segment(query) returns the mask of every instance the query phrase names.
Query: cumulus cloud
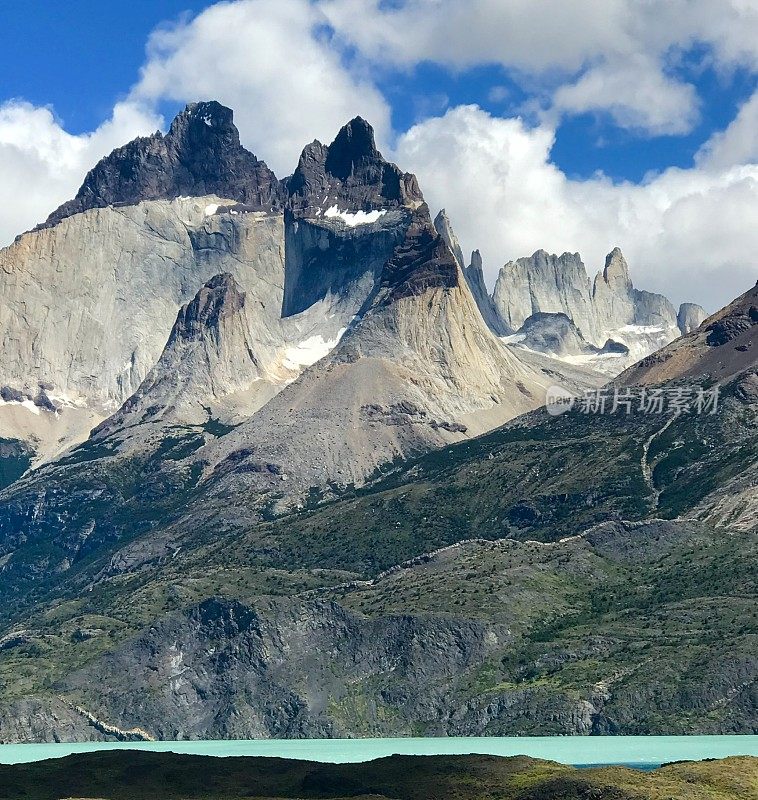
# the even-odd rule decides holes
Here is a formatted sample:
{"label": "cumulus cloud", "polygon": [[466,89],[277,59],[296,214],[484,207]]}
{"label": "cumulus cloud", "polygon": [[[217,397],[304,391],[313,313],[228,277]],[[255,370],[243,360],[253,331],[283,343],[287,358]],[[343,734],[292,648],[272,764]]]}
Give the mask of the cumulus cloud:
{"label": "cumulus cloud", "polygon": [[553,100],[555,111],[578,113],[590,111],[608,112],[619,127],[643,130],[652,135],[687,134],[697,122],[699,101],[694,87],[666,76],[658,63],[641,54],[636,54],[622,61],[606,62],[585,72],[575,83],[562,85],[555,93]]}
{"label": "cumulus cloud", "polygon": [[389,136],[389,106],[368,78],[352,74],[344,65],[340,51],[330,41],[324,27],[326,21],[317,6],[306,0],[242,0],[214,5],[190,21],[157,30],[149,41],[147,62],[131,95],[141,101],[216,99],[235,110],[235,121],[241,132],[243,143],[271,166],[280,177],[292,173],[304,144],[316,138],[329,143],[342,125],[358,114],[372,121],[381,140]]}
{"label": "cumulus cloud", "polygon": [[416,171],[427,200],[435,208],[445,205],[464,247],[481,249],[490,286],[503,263],[542,248],[554,252],[581,252],[590,273],[602,268],[606,252],[618,244],[625,251],[635,283],[641,288],[663,292],[676,302],[692,300],[713,311],[750,287],[756,279],[753,254],[758,252],[758,165],[732,165],[722,168],[670,169],[640,184],[616,183],[602,176],[583,181],[570,179],[549,160],[555,132],[547,126],[529,128],[519,119],[497,119],[475,106],[462,106],[415,126],[400,138],[395,155],[405,168]]}
{"label": "cumulus cloud", "polygon": [[94,132],[78,136],[68,134],[49,108],[37,107],[22,101],[9,101],[0,105],[0,190],[0,246],[7,244],[19,233],[44,220],[53,209],[74,195],[88,170],[103,156],[136,136],[153,132],[161,125],[161,118],[134,103],[121,103],[115,106],[112,116]]}
{"label": "cumulus cloud", "polygon": [[697,156],[698,164],[703,167],[720,168],[737,164],[758,163],[758,90],[740,109],[737,116],[725,130],[716,134],[702,147]]}
{"label": "cumulus cloud", "polygon": [[526,75],[529,90],[536,87],[552,101],[553,112],[609,111],[618,125],[644,130],[653,135],[688,132],[697,120],[698,103],[694,87],[671,76],[681,54],[696,45],[704,46],[721,70],[740,65],[755,68],[758,63],[758,4],[744,0],[565,0],[413,0],[390,4],[375,0],[322,0],[321,7],[338,34],[371,61],[408,66],[426,60],[458,69],[489,63],[502,64],[516,78]]}

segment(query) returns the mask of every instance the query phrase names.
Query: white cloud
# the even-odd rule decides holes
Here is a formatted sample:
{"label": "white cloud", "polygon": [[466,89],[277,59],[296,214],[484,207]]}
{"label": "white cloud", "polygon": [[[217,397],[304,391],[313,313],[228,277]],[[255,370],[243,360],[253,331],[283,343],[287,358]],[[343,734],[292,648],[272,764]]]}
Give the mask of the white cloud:
{"label": "white cloud", "polygon": [[627,3],[619,0],[480,0],[408,0],[400,5],[384,3],[380,0],[322,0],[320,6],[335,29],[371,59],[405,65],[431,60],[458,68],[464,68],[484,63],[501,63],[530,72],[541,72],[548,69],[574,71],[599,54],[621,50],[631,51],[633,42],[626,30]]}
{"label": "white cloud", "polygon": [[641,184],[615,183],[602,176],[583,181],[571,180],[549,161],[554,132],[546,126],[530,129],[519,119],[496,119],[475,106],[462,106],[413,127],[398,142],[396,157],[405,168],[416,172],[427,200],[433,208],[445,206],[461,241],[467,249],[480,248],[491,286],[502,263],[542,248],[554,252],[581,252],[590,273],[602,268],[605,254],[618,244],[626,254],[637,287],[666,293],[674,302],[693,300],[713,310],[749,288],[756,280],[754,255],[758,250],[758,164],[720,168],[670,169]]}
{"label": "white cloud", "polygon": [[18,234],[43,221],[52,210],[76,193],[87,171],[102,157],[134,137],[154,132],[161,124],[160,118],[133,103],[121,103],[116,106],[111,117],[94,132],[77,136],[67,133],[49,108],[37,107],[22,101],[10,101],[0,105],[0,237],[0,246],[7,244]]}
{"label": "white cloud", "polygon": [[263,159],[282,177],[293,172],[303,145],[316,138],[329,143],[341,126],[358,114],[373,122],[380,141],[389,137],[389,105],[367,77],[354,76],[344,67],[339,51],[325,38],[324,19],[318,8],[307,0],[244,0],[214,5],[189,22],[158,30],[151,38],[148,49],[148,60],[131,95],[143,101],[215,99],[232,108],[245,145]]}
{"label": "white cloud", "polygon": [[425,59],[457,69],[491,63],[504,65],[516,79],[525,77],[524,86],[556,101],[553,110],[566,113],[608,110],[620,126],[646,130],[651,134],[688,132],[697,119],[698,103],[694,87],[672,77],[668,68],[675,65],[681,53],[696,45],[706,46],[719,69],[730,69],[740,64],[754,70],[758,64],[758,4],[752,0],[520,0],[414,0],[390,5],[377,0],[322,0],[321,7],[338,33],[374,63],[410,66]]}
{"label": "white cloud", "polygon": [[758,90],[740,109],[737,116],[725,131],[715,134],[701,149],[697,157],[698,162],[702,167],[720,168],[737,164],[758,163]]}
{"label": "white cloud", "polygon": [[635,55],[620,61],[606,62],[585,72],[575,83],[562,86],[555,93],[553,100],[555,110],[577,113],[592,111],[607,111],[619,127],[644,130],[652,135],[685,134],[691,130],[698,118],[698,99],[694,86],[666,77],[660,65],[642,55]]}

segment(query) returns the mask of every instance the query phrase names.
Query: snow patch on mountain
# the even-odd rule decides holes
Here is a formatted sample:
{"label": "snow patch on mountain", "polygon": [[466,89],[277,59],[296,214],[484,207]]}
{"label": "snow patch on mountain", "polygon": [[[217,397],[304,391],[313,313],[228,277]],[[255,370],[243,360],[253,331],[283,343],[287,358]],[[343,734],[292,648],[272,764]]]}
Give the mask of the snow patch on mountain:
{"label": "snow patch on mountain", "polygon": [[39,417],[41,410],[31,399],[26,398],[19,401],[14,400],[6,401],[0,398],[0,406],[18,406],[26,409]]}
{"label": "snow patch on mountain", "polygon": [[353,213],[345,210],[341,210],[335,205],[327,209],[324,213],[324,217],[339,219],[350,227],[356,227],[362,225],[371,224],[376,222],[387,213],[387,209],[377,210],[373,210],[369,212],[359,211]]}
{"label": "snow patch on mountain", "polygon": [[347,328],[342,328],[337,334],[335,338],[327,340],[320,334],[311,336],[292,347],[286,348],[283,365],[289,369],[298,370],[313,365],[331,352],[339,343]]}

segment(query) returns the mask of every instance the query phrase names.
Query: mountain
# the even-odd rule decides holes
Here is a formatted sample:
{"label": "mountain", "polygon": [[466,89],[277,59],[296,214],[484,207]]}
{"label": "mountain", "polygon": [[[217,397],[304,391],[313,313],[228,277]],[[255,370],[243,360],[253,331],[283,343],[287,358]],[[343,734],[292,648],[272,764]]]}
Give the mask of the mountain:
{"label": "mountain", "polygon": [[[126,145],[95,167],[69,209],[0,252],[0,315],[7,341],[0,359],[0,685],[0,738],[5,740],[197,737],[754,732],[755,635],[750,615],[755,583],[756,366],[749,340],[754,301],[743,298],[671,347],[687,365],[655,386],[673,405],[651,410],[634,381],[598,389],[606,379],[583,361],[625,354],[623,341],[588,335],[589,326],[678,324],[666,299],[633,289],[623,257],[615,250],[591,289],[579,257],[539,255],[514,269],[512,334],[489,320],[479,259],[466,269],[446,215],[433,222],[415,178],[381,156],[368,123],[356,117],[331,142],[306,145],[293,175],[279,182],[243,147],[226,108],[190,105],[167,133]],[[696,413],[695,390],[711,390],[718,380],[718,413]],[[516,312],[522,278],[529,296],[560,307]],[[559,409],[542,407],[556,387],[574,399]],[[715,373],[708,359],[718,349],[725,367]],[[697,310],[681,312],[682,325],[695,325]],[[694,397],[681,396],[685,374]]]}
{"label": "mountain", "polygon": [[[420,372],[446,372],[430,379],[429,389],[414,388],[396,375],[384,398],[369,391],[347,415],[391,415],[393,406],[406,400],[416,409],[385,449],[377,447],[370,468],[406,452],[447,443],[467,430],[482,431],[542,402],[546,381],[540,367],[502,347],[487,331],[452,252],[433,227],[415,177],[386,161],[377,150],[370,125],[359,117],[347,124],[329,146],[316,142],[305,147],[293,176],[279,182],[262,162],[242,147],[229,109],[212,102],[192,104],[174,120],[168,133],[136,140],[106,157],[89,173],[75,198],[52,214],[46,223],[0,252],[4,278],[0,314],[8,338],[0,364],[0,380],[10,400],[0,405],[0,437],[30,448],[36,464],[49,460],[77,444],[125,403],[133,428],[135,408],[155,410],[174,403],[173,390],[198,395],[184,406],[183,424],[239,424],[333,349],[349,329],[354,353],[358,327],[374,327],[373,343],[361,345],[361,368],[384,334],[382,364],[410,356],[417,346],[425,349],[413,367]],[[190,342],[171,328],[181,307],[198,303],[197,292],[228,275],[245,299],[229,353],[209,357],[207,345]],[[458,332],[456,344],[471,348],[456,368],[435,350],[448,345],[427,318],[440,302]],[[467,379],[460,370],[476,363],[487,374],[470,373],[477,388],[465,402],[442,402],[436,387],[428,399],[422,395],[439,381],[455,392]],[[234,362],[236,348],[250,349],[249,363]],[[566,380],[593,382],[592,374],[577,373]],[[398,334],[405,339],[394,353],[389,340]],[[382,412],[360,411],[374,403]],[[392,321],[390,309],[405,309]],[[360,481],[364,468],[349,474]]]}
{"label": "mountain", "polygon": [[[608,254],[603,270],[591,281],[579,254],[551,255],[541,249],[530,257],[507,263],[500,271],[492,295],[487,292],[479,251],[473,251],[470,267],[465,267],[462,250],[444,208],[435,219],[435,227],[446,242],[463,271],[481,313],[491,330],[512,346],[532,350],[529,341],[537,343],[536,351],[555,357],[566,363],[585,366],[602,374],[613,376],[682,335],[698,327],[707,314],[699,305],[684,302],[677,311],[664,296],[634,289],[625,258],[618,247]],[[570,335],[571,343],[556,332],[556,314],[562,314],[577,331]],[[577,335],[583,342],[577,345]]]}
{"label": "mountain", "polygon": [[[42,565],[33,552],[44,543],[46,568],[64,572],[101,549],[164,524],[176,513],[208,515],[227,509],[225,524],[277,514],[364,484],[396,462],[469,438],[543,404],[547,391],[556,381],[577,392],[602,380],[585,369],[548,367],[537,354],[515,352],[490,331],[480,314],[461,269],[444,238],[436,231],[415,179],[384,159],[377,149],[371,127],[359,117],[346,125],[329,146],[315,142],[305,148],[294,175],[282,182],[283,209],[263,210],[217,196],[166,198],[81,211],[22,237],[4,253],[17,277],[1,301],[19,336],[3,358],[14,385],[27,386],[46,378],[62,402],[49,414],[52,424],[69,419],[74,404],[100,418],[87,441],[58,455],[42,451],[32,432],[6,441],[10,475],[30,459],[39,467],[14,482],[0,498],[0,552],[9,557],[0,580],[17,599],[40,580]],[[219,146],[205,148],[204,138],[223,126],[200,105],[188,107],[159,145],[196,126],[206,158],[247,163],[260,170],[260,162],[239,152],[238,135],[225,132]],[[125,175],[125,187],[109,184],[116,197],[132,192],[134,152],[149,146],[138,140],[100,163],[106,175]],[[23,289],[33,286],[40,306],[21,316]],[[45,320],[73,316],[77,324],[51,335]],[[110,270],[110,258],[127,260],[128,270]],[[47,256],[29,257],[44,245]],[[77,270],[64,268],[79,257]]]}
{"label": "mountain", "polygon": [[276,177],[266,165],[242,147],[238,131],[234,125],[232,111],[217,102],[191,103],[174,119],[166,136],[159,132],[149,137],[138,138],[104,158],[88,173],[75,198],[54,211],[41,227],[53,227],[64,219],[91,209],[138,204],[145,201],[208,196],[213,195],[234,200],[254,210],[267,211],[283,206],[284,194]]}
{"label": "mountain", "polygon": [[659,351],[643,359],[618,377],[618,382],[627,385],[647,385],[688,378],[705,378],[719,382],[729,379],[755,362],[758,330],[758,284],[722,310],[704,320],[699,326],[687,331],[686,335]]}
{"label": "mountain", "polygon": [[[137,390],[118,411],[95,430],[95,441],[101,434],[126,426],[132,427],[149,420],[153,429],[157,422],[189,425],[206,423],[210,417],[215,418],[229,414],[235,397],[249,414],[265,403],[275,391],[272,381],[265,379],[266,356],[262,346],[265,338],[260,331],[253,330],[247,315],[247,296],[240,289],[232,275],[227,273],[214,277],[203,286],[193,300],[181,308],[165,348],[158,361]],[[238,414],[244,409],[234,408]]]}
{"label": "mountain", "polygon": [[[303,509],[259,519],[252,515],[258,483],[245,490],[236,471],[185,487],[172,487],[188,456],[180,449],[146,482],[144,461],[113,463],[107,453],[80,450],[82,474],[67,465],[41,468],[28,506],[18,489],[4,496],[2,512],[4,633],[0,641],[0,671],[6,687],[0,706],[0,729],[5,739],[112,737],[136,728],[155,736],[278,736],[752,733],[758,726],[753,699],[756,678],[755,631],[749,611],[755,603],[757,519],[749,498],[756,496],[756,365],[751,354],[743,370],[721,382],[717,413],[646,411],[635,401],[628,411],[610,411],[616,388],[607,388],[607,413],[584,413],[580,405],[559,416],[533,411],[490,433],[405,461],[359,489],[335,490],[330,501],[313,498]],[[251,475],[287,484],[287,472],[257,466],[253,452],[241,456]],[[29,511],[14,540],[12,502]],[[237,429],[209,443],[219,448]],[[657,387],[676,394],[681,383]],[[92,514],[105,497],[106,514]],[[117,485],[117,499],[102,491]],[[130,531],[113,537],[113,525]]]}
{"label": "mountain", "polygon": [[682,304],[678,312],[664,296],[634,289],[629,275],[628,266],[619,248],[615,248],[608,256],[603,270],[591,282],[579,254],[551,255],[541,250],[529,257],[510,262],[501,269],[491,298],[503,325],[519,336],[524,334],[523,327],[529,322],[528,329],[533,333],[540,324],[547,322],[545,317],[531,318],[538,314],[563,314],[570,319],[585,340],[612,358],[596,358],[597,354],[553,351],[555,356],[588,356],[581,362],[610,374],[618,374],[625,367],[657,350],[700,324],[706,315],[703,309],[691,303]]}
{"label": "mountain", "polygon": [[624,345],[609,339],[601,349],[587,342],[581,332],[569,317],[562,313],[537,312],[529,317],[515,335],[508,336],[505,340],[529,349],[565,359],[575,357],[615,355],[622,358],[629,355],[629,349]]}

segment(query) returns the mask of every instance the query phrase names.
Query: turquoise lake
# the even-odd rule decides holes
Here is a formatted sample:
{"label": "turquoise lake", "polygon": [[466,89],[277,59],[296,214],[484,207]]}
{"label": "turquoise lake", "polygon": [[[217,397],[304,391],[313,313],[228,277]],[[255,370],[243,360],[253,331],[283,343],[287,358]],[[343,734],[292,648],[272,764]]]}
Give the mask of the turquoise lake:
{"label": "turquoise lake", "polygon": [[573,765],[622,764],[643,768],[656,766],[669,761],[720,758],[736,755],[758,756],[758,736],[750,735],[736,736],[678,736],[554,737],[408,738],[332,740],[261,740],[187,741],[136,743],[12,744],[0,745],[0,763],[7,764],[31,762],[78,753],[130,749],[223,757],[238,756],[267,756],[338,763],[361,762],[396,754],[411,755],[439,755],[484,754],[503,756],[526,755]]}

